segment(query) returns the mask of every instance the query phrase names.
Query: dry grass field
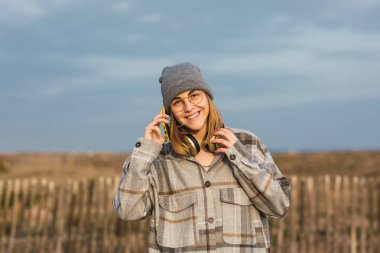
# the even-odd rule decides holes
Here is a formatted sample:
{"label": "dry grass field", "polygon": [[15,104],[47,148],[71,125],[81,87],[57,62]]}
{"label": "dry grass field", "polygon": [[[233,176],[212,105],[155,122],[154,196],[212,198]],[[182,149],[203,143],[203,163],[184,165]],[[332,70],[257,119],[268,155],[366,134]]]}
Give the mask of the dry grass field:
{"label": "dry grass field", "polygon": [[[83,153],[15,153],[3,154],[0,154],[0,179],[13,178],[42,177],[58,182],[62,182],[69,178],[77,179],[86,178],[96,178],[100,176],[111,176],[120,175],[122,166],[124,161],[128,155],[127,153],[93,153],[89,154]],[[352,175],[369,176],[380,175],[380,151],[348,151],[346,152],[326,152],[304,153],[282,153],[272,154],[275,161],[285,175],[308,175],[313,176],[325,174],[336,175]]]}
{"label": "dry grass field", "polygon": [[102,153],[95,153],[91,154],[81,153],[16,153],[12,154],[0,154],[0,179],[11,178],[43,177],[56,182],[63,182],[69,178],[77,179],[88,178],[96,178],[100,176],[114,176],[120,174],[122,165],[128,154]]}
{"label": "dry grass field", "polygon": [[374,150],[372,151],[364,151],[326,152],[304,153],[284,153],[273,155],[273,157],[278,166],[285,174],[289,174],[311,176],[315,176],[324,174],[335,175],[342,175],[373,176],[380,176],[380,150]]}

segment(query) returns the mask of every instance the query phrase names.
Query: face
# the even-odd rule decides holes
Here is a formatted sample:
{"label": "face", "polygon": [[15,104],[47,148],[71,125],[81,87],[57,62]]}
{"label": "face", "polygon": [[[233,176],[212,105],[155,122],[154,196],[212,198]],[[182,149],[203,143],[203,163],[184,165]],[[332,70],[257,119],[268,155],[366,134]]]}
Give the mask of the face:
{"label": "face", "polygon": [[[175,117],[180,124],[186,127],[193,133],[206,129],[206,125],[207,119],[209,112],[209,105],[208,100],[206,95],[203,91],[195,90],[190,90],[182,93],[172,100],[171,105],[171,109]],[[183,103],[183,109],[179,111],[174,108],[181,105]]]}

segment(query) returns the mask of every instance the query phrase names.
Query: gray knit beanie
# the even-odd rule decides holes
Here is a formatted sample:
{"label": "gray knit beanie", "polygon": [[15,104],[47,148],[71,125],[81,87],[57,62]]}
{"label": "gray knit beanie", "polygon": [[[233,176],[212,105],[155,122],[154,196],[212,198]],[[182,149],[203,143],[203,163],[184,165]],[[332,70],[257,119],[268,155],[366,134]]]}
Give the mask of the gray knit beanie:
{"label": "gray knit beanie", "polygon": [[166,109],[170,112],[170,102],[179,94],[186,91],[196,89],[201,90],[205,92],[213,99],[211,88],[206,84],[201,74],[200,69],[196,65],[189,63],[183,63],[170,66],[163,68],[161,77],[158,79],[161,84],[161,91],[163,99],[163,103]]}

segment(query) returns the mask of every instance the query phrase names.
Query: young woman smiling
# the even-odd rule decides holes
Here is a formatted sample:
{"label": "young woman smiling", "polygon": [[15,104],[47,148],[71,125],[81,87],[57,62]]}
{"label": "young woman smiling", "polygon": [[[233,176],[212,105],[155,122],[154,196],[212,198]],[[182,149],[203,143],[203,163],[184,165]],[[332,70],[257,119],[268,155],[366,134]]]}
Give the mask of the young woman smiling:
{"label": "young woman smiling", "polygon": [[[290,205],[290,181],[280,172],[266,146],[255,134],[250,131],[225,127],[221,116],[214,103],[211,88],[205,82],[198,67],[190,63],[182,63],[172,66],[168,66],[163,69],[160,79],[163,103],[168,114],[158,113],[145,128],[144,137],[139,138],[131,154],[124,164],[119,186],[113,200],[113,208],[119,217],[126,220],[138,220],[150,216],[149,252],[269,252],[270,248],[269,230],[267,216],[280,218],[286,213]],[[170,125],[170,142],[166,142],[159,127],[162,123]]]}

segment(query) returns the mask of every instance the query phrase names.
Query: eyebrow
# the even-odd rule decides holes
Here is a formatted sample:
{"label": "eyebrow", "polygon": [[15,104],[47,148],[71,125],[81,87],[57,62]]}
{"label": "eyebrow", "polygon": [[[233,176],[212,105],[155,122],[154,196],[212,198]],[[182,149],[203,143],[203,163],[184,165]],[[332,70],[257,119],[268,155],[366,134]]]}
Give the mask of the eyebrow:
{"label": "eyebrow", "polygon": [[[193,90],[192,90],[186,95],[189,95],[195,91],[197,90],[195,89]],[[182,99],[182,98],[178,96],[174,98],[173,97],[173,101],[175,99]]]}

